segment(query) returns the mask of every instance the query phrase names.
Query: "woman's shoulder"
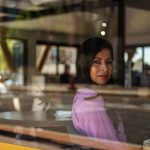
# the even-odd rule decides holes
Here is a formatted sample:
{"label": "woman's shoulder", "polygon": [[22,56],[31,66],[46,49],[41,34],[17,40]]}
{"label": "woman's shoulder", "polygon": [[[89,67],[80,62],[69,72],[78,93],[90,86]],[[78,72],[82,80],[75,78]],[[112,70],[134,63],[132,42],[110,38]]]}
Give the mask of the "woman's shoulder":
{"label": "woman's shoulder", "polygon": [[102,97],[93,90],[85,88],[80,89],[78,90],[76,95],[74,99],[74,105],[73,105],[77,112],[91,112],[100,111],[104,110],[104,101]]}
{"label": "woman's shoulder", "polygon": [[78,89],[75,97],[77,99],[90,101],[91,100],[96,100],[97,98],[100,99],[104,99],[99,95],[101,94],[99,94],[92,89],[86,88],[80,88],[82,89]]}
{"label": "woman's shoulder", "polygon": [[94,96],[98,94],[93,90],[88,88],[81,88],[79,89],[78,89],[76,94],[82,95],[85,96]]}

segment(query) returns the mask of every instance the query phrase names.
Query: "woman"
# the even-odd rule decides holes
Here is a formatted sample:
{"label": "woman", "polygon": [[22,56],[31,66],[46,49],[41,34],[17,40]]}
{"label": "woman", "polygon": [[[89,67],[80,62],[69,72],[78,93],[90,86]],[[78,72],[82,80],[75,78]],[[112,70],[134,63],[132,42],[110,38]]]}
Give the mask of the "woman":
{"label": "woman", "polygon": [[[105,103],[103,97],[96,93],[95,91],[91,89],[86,87],[78,90],[74,98],[72,109],[72,118],[73,124],[76,129],[80,134],[85,135],[91,137],[116,141],[126,141],[126,138],[124,132],[123,124],[120,117],[119,113],[116,113],[116,120],[114,124],[113,122],[115,121],[110,118],[110,117],[107,112],[105,107]],[[103,86],[107,84],[111,78],[112,72],[113,55],[113,51],[112,47],[109,42],[104,39],[98,37],[94,37],[88,39],[84,41],[80,47],[78,54],[76,63],[77,73],[79,75],[80,82],[87,84],[92,84],[101,85]]]}

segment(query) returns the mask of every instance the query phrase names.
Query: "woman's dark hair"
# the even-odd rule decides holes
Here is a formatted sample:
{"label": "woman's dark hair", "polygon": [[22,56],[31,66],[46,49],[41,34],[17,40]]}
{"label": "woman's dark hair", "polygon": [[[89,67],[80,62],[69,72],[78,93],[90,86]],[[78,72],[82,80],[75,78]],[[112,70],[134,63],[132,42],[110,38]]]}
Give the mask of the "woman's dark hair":
{"label": "woman's dark hair", "polygon": [[90,38],[84,41],[81,45],[78,52],[76,62],[77,78],[77,82],[82,83],[86,83],[88,84],[93,83],[90,76],[90,70],[92,62],[98,52],[99,52],[105,48],[109,49],[112,57],[113,59],[113,49],[110,43],[106,40],[99,37],[93,37],[91,38]]}

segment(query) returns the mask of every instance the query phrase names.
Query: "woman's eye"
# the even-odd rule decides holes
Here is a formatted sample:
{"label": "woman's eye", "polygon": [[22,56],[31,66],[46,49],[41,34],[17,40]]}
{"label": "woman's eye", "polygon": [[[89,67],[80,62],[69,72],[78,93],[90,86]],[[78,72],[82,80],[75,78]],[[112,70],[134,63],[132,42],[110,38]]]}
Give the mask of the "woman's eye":
{"label": "woman's eye", "polygon": [[98,60],[94,60],[93,63],[96,64],[100,64],[100,61]]}
{"label": "woman's eye", "polygon": [[106,64],[111,65],[112,64],[112,60],[108,60],[107,62],[106,60]]}

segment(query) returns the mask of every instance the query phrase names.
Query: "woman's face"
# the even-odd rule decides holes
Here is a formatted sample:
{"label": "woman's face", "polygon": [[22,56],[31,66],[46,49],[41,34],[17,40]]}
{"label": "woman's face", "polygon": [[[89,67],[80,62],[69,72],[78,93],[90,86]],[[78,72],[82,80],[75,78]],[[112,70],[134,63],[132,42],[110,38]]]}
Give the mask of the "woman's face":
{"label": "woman's face", "polygon": [[111,77],[112,73],[112,57],[110,52],[109,49],[106,48],[96,54],[95,58],[93,60],[90,70],[90,74],[91,80],[95,83],[99,85],[105,85]]}

